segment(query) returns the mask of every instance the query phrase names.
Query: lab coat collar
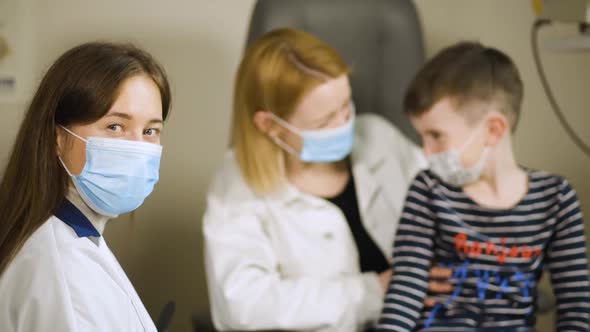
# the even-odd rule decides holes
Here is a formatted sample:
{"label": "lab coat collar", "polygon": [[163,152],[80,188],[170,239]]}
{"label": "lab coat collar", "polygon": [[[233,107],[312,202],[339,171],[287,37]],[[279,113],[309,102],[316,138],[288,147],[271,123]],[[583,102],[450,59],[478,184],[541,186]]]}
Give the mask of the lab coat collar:
{"label": "lab coat collar", "polygon": [[375,174],[384,163],[385,161],[385,153],[379,153],[363,142],[362,141],[363,137],[359,136],[357,139],[357,144],[353,145],[353,150],[351,154],[352,166],[359,207],[361,212],[366,211],[370,208],[371,203],[381,189],[382,184],[376,181]]}
{"label": "lab coat collar", "polygon": [[66,199],[60,208],[55,212],[55,216],[72,228],[79,237],[101,237],[101,233],[96,229],[90,221],[73,203]]}
{"label": "lab coat collar", "polygon": [[105,227],[110,217],[105,216],[98,213],[93,210],[83,201],[76,188],[72,185],[73,186],[69,186],[68,191],[66,194],[66,199],[79,211],[98,233],[98,234],[90,239],[98,245],[98,240],[104,232]]}

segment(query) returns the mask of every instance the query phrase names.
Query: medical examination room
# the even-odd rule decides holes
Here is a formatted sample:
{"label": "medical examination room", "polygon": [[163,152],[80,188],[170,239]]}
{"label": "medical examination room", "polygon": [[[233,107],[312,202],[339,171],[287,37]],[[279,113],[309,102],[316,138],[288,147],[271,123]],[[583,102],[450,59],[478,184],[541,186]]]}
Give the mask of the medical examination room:
{"label": "medical examination room", "polygon": [[590,215],[590,0],[0,0],[0,331],[156,331],[160,332],[267,331],[347,332],[415,331],[514,332],[590,331],[590,274],[588,262]]}

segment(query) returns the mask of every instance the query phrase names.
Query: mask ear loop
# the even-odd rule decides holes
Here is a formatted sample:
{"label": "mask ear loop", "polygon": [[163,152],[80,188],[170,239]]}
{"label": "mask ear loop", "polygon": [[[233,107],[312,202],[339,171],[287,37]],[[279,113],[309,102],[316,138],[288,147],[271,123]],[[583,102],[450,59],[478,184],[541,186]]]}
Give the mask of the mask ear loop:
{"label": "mask ear loop", "polygon": [[[78,135],[65,127],[61,125],[58,126],[60,127],[67,132],[77,138],[87,143],[87,140]],[[58,156],[58,158],[64,168],[69,176],[71,177],[75,177],[74,176],[69,170],[65,164],[65,163],[61,157],[62,156]]]}
{"label": "mask ear loop", "polygon": [[[480,128],[484,126],[483,122],[482,124],[480,124],[475,128],[477,129],[476,132],[472,133],[468,139],[463,144],[458,150],[455,150],[460,154],[462,154],[468,145],[473,141],[476,136],[477,132]],[[490,147],[485,147],[486,149],[490,149]]]}
{"label": "mask ear loop", "polygon": [[489,156],[491,149],[490,147],[485,147],[477,163],[470,168],[472,168],[483,167],[487,160]]}
{"label": "mask ear loop", "polygon": [[[301,137],[301,133],[300,130],[294,127],[290,124],[273,113],[272,112],[268,112],[271,118],[280,125],[291,132]],[[282,148],[287,152],[297,158],[300,159],[299,153],[295,149],[279,138],[275,137],[270,137],[273,142]]]}
{"label": "mask ear loop", "polygon": [[463,153],[466,148],[474,139],[476,137],[477,131],[473,133],[472,133],[468,139],[463,144],[458,150],[459,153]]}
{"label": "mask ear loop", "polygon": [[[478,163],[475,163],[477,164],[471,167],[473,168],[477,168],[479,163],[485,163],[485,161],[488,157],[491,150],[490,146],[485,146],[483,151],[481,155],[480,156]],[[472,142],[475,137],[476,137],[477,131],[471,134],[471,135],[459,150],[458,149],[459,156],[461,156],[468,144]],[[483,127],[483,125],[480,126]]]}
{"label": "mask ear loop", "polygon": [[73,132],[65,127],[61,125],[58,126],[60,127],[67,132],[77,138],[85,142],[86,144],[87,142],[88,141],[77,134]]}
{"label": "mask ear loop", "polygon": [[274,121],[278,123],[285,128],[293,133],[298,135],[301,136],[301,131],[297,128],[296,128],[284,120],[273,113],[271,112],[267,112]]}
{"label": "mask ear loop", "polygon": [[296,151],[290,146],[280,139],[278,138],[271,138],[275,144],[276,144],[282,148],[287,152],[293,156],[299,159],[300,159],[300,157]]}
{"label": "mask ear loop", "polygon": [[58,156],[58,158],[64,168],[69,176],[71,177],[75,177],[74,176],[69,170],[62,159],[61,156]]}

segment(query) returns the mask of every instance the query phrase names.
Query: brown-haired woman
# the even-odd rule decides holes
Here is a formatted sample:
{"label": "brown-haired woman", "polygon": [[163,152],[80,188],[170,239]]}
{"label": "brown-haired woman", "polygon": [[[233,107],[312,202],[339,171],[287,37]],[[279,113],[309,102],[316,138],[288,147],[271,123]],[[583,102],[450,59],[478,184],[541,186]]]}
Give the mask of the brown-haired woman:
{"label": "brown-haired woman", "polygon": [[[390,277],[391,246],[408,184],[426,162],[419,149],[385,120],[375,115],[355,115],[349,80],[349,69],[337,52],[316,37],[295,29],[278,29],[263,36],[248,49],[242,60],[236,78],[231,149],[210,188],[204,222],[207,275],[214,323],[221,330],[281,330],[337,332],[362,331],[378,318],[385,289]],[[445,290],[445,286],[433,290]]]}
{"label": "brown-haired woman", "polygon": [[161,152],[160,135],[163,123],[169,113],[171,94],[164,70],[148,53],[130,45],[103,43],[87,43],[67,51],[48,70],[31,102],[19,132],[0,185],[0,331],[155,331],[155,327],[136,292],[102,237],[105,225],[111,217],[137,209],[151,192],[158,179]]}

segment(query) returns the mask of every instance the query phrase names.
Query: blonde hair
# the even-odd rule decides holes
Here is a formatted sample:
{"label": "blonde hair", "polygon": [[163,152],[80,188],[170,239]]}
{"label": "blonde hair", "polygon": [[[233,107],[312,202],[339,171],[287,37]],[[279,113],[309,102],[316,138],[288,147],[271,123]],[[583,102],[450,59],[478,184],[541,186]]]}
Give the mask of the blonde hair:
{"label": "blonde hair", "polygon": [[265,195],[281,188],[285,180],[285,152],[266,135],[257,129],[254,123],[254,116],[257,111],[269,111],[282,118],[288,117],[295,109],[301,100],[313,89],[327,80],[349,73],[349,68],[335,50],[317,38],[305,32],[289,28],[282,28],[267,33],[255,42],[246,52],[238,69],[234,90],[232,130],[231,144],[242,174],[248,184],[256,193]]}

